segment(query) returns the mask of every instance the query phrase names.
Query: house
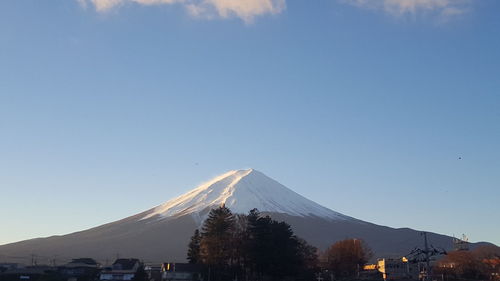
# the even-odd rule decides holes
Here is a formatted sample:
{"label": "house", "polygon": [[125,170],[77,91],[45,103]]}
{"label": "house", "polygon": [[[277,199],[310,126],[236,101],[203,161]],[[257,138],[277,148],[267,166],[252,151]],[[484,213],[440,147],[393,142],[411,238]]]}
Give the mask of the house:
{"label": "house", "polygon": [[43,277],[49,277],[47,278],[53,277],[57,275],[57,270],[55,267],[45,266],[28,266],[30,267],[18,268],[14,268],[8,269],[2,273],[0,273],[0,280],[37,280]]}
{"label": "house", "polygon": [[5,271],[8,270],[16,269],[20,268],[24,268],[24,266],[20,264],[16,263],[0,263],[0,273]]}
{"label": "house", "polygon": [[110,280],[114,281],[119,280],[126,280],[124,281],[132,280],[139,269],[142,266],[140,261],[137,259],[118,259],[113,263],[112,267],[109,267],[102,270],[100,276],[99,280]]}
{"label": "house", "polygon": [[68,280],[76,281],[91,280],[95,280],[99,274],[100,270],[100,265],[94,260],[90,258],[81,258],[77,259],[74,259],[69,263],[63,266],[59,267],[59,272],[61,276]]}
{"label": "house", "polygon": [[162,263],[162,281],[181,281],[202,280],[201,271],[202,273],[202,265],[197,264],[181,263]]}

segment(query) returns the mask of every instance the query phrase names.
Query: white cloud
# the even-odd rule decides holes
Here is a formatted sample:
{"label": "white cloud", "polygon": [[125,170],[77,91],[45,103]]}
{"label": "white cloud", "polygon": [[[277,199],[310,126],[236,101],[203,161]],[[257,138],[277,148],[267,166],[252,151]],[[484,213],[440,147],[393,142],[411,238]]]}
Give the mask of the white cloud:
{"label": "white cloud", "polygon": [[223,18],[227,18],[233,16],[237,16],[248,23],[252,22],[255,17],[264,14],[277,14],[283,11],[286,7],[285,0],[203,0],[197,3],[191,3],[188,7],[188,9],[193,16],[206,16],[211,17],[214,13]]}
{"label": "white cloud", "polygon": [[84,2],[86,6],[86,2],[91,2],[95,7],[97,11],[102,12],[109,10],[114,7],[118,6],[127,2],[133,2],[144,5],[166,4],[171,4],[176,2],[180,2],[183,0],[77,0],[80,2]]}
{"label": "white cloud", "polygon": [[407,14],[432,13],[445,17],[456,16],[462,14],[468,10],[468,6],[471,1],[469,0],[342,0],[343,2],[355,5],[359,7],[381,10],[393,15],[399,16]]}
{"label": "white cloud", "polygon": [[[286,0],[77,0],[82,7],[86,8],[89,4],[93,5],[98,12],[105,12],[124,4],[133,3],[144,5],[175,4],[183,5],[191,16],[210,19],[217,17],[223,18],[238,17],[247,23],[253,22],[255,17],[268,14],[280,14],[286,7]],[[350,4],[362,8],[366,8],[383,11],[395,16],[412,15],[423,13],[429,13],[441,16],[443,18],[448,18],[460,15],[466,12],[472,0],[335,0],[344,3]]]}
{"label": "white cloud", "polygon": [[224,18],[228,18],[234,16],[239,17],[247,23],[253,22],[254,18],[257,16],[268,14],[277,14],[283,11],[286,7],[285,0],[77,0],[82,7],[86,7],[88,3],[92,4],[98,12],[105,12],[124,4],[129,3],[135,3],[145,5],[170,4],[178,3],[179,4],[184,5],[190,14],[197,17],[212,18],[216,16]]}
{"label": "white cloud", "polygon": [[120,0],[90,0],[94,5],[97,11],[98,11],[102,12],[110,9],[122,3],[124,1]]}

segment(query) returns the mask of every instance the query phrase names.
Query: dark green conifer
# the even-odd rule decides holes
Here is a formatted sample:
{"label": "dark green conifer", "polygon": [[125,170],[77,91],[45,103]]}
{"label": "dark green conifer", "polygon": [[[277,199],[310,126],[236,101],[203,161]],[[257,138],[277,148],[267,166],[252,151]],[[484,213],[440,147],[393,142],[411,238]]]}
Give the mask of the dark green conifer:
{"label": "dark green conifer", "polygon": [[203,263],[209,266],[210,274],[214,277],[210,280],[219,280],[230,279],[230,277],[226,276],[232,257],[233,249],[232,251],[233,234],[235,219],[230,210],[224,206],[211,210],[202,227],[200,246],[200,256]]}
{"label": "dark green conifer", "polygon": [[187,256],[189,263],[196,264],[200,263],[201,262],[200,251],[200,247],[201,237],[200,233],[198,229],[196,229],[193,236],[191,238],[190,242],[188,246],[188,251]]}

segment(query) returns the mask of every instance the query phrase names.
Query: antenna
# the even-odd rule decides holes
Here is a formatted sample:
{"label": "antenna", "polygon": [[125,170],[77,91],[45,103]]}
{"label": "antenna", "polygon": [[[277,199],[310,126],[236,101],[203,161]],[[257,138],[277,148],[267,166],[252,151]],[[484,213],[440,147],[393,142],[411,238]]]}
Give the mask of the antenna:
{"label": "antenna", "polygon": [[469,238],[464,234],[462,234],[462,239],[453,237],[454,250],[457,251],[468,251],[469,249]]}
{"label": "antenna", "polygon": [[424,244],[425,250],[424,250],[426,266],[426,271],[424,279],[425,281],[429,280],[430,272],[430,267],[429,252],[427,236],[427,232],[423,232],[421,233],[424,237]]}
{"label": "antenna", "polygon": [[37,264],[37,255],[33,254],[31,256],[31,264],[32,266],[36,266]]}

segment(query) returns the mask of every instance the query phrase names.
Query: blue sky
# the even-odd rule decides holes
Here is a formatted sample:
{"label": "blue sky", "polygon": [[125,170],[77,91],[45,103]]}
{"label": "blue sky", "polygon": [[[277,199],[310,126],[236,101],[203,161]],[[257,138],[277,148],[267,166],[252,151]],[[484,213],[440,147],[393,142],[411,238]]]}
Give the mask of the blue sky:
{"label": "blue sky", "polygon": [[166,201],[227,170],[254,167],[301,194],[329,208],[368,221],[394,227],[409,227],[458,236],[465,232],[473,241],[489,241],[500,244],[500,203],[500,2],[493,0],[458,1],[444,0],[324,0],[312,1],[268,0],[203,0],[175,1],[117,0],[71,1],[12,0],[0,2],[0,205],[2,224],[0,244],[36,237],[73,232],[132,215]]}

